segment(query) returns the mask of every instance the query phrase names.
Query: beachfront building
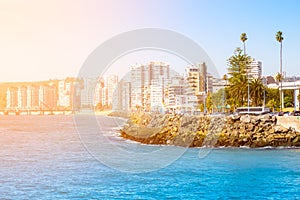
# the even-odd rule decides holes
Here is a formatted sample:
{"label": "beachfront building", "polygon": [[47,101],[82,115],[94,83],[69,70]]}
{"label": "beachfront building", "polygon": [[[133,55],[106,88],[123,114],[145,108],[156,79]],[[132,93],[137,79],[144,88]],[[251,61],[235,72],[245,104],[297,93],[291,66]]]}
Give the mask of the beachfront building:
{"label": "beachfront building", "polygon": [[71,109],[73,106],[73,102],[75,97],[74,94],[75,96],[74,90],[75,92],[75,81],[77,81],[73,78],[67,78],[67,79],[59,81],[58,82],[58,105],[59,107],[64,109],[67,108]]}
{"label": "beachfront building", "polygon": [[182,104],[183,106],[185,103],[186,97],[186,90],[188,86],[187,81],[181,76],[177,75],[173,77],[172,77],[169,84],[167,85],[165,95],[165,105],[167,110],[170,111],[181,112],[182,108]]}
{"label": "beachfront building", "polygon": [[101,105],[101,107],[105,106],[107,105],[108,107],[108,100],[107,95],[108,97],[107,91],[107,87],[105,83],[105,79],[102,77],[100,77],[97,81],[97,83],[95,87],[94,101],[95,103],[93,104],[97,105],[97,104]]}
{"label": "beachfront building", "polygon": [[95,91],[97,80],[96,78],[81,78],[78,81],[76,91],[78,88],[80,94],[80,98],[78,100],[80,103],[80,108],[83,109],[93,109],[97,102],[94,101],[95,96]]}
{"label": "beachfront building", "polygon": [[34,110],[38,110],[39,108],[39,87],[35,85],[28,85],[27,88],[27,109]]}
{"label": "beachfront building", "polygon": [[186,69],[186,78],[195,95],[201,95],[207,92],[208,85],[207,76],[208,76],[207,71],[207,67],[205,62],[203,62],[203,63],[195,65],[189,66]]}
{"label": "beachfront building", "polygon": [[117,87],[118,83],[118,76],[116,75],[108,75],[106,78],[106,84],[105,84],[107,88],[107,103],[109,106],[112,105],[113,97],[113,95]]}
{"label": "beachfront building", "polygon": [[120,80],[118,83],[113,95],[112,102],[112,110],[117,111],[129,112],[131,107],[131,83],[125,80]]}
{"label": "beachfront building", "polygon": [[257,78],[255,79],[260,79],[262,74],[262,63],[261,61],[253,60],[249,66],[247,72],[250,79]]}
{"label": "beachfront building", "polygon": [[207,66],[205,62],[195,65],[186,67],[186,79],[188,83],[189,86],[186,91],[186,103],[185,107],[184,112],[194,113],[199,111],[199,107],[200,103],[205,103],[205,99],[209,90],[212,90],[212,76],[207,73]]}
{"label": "beachfront building", "polygon": [[57,90],[55,86],[50,82],[49,84],[45,84],[40,86],[39,89],[39,108],[42,110],[52,110],[57,108],[57,100],[58,102],[57,94]]}
{"label": "beachfront building", "polygon": [[18,109],[26,109],[27,107],[27,87],[23,86],[19,86],[18,89],[17,93],[18,97],[17,102],[18,100]]}
{"label": "beachfront building", "polygon": [[6,96],[6,108],[9,109],[16,109],[18,106],[18,89],[15,87],[11,87],[7,89]]}
{"label": "beachfront building", "polygon": [[164,112],[164,87],[162,83],[157,80],[153,80],[151,81],[150,90],[150,110],[153,112]]}
{"label": "beachfront building", "polygon": [[[163,92],[168,83],[169,79],[170,70],[168,64],[163,62],[150,62],[146,64],[138,64],[131,66],[130,78],[131,86],[131,105],[132,109],[139,108],[146,109],[148,100],[145,96],[150,89],[150,99],[152,94],[157,96],[150,101],[150,105],[152,100],[152,105],[149,106],[153,108],[157,106],[158,96],[158,90]],[[150,86],[154,83],[153,87]],[[163,100],[163,95],[161,95]]]}

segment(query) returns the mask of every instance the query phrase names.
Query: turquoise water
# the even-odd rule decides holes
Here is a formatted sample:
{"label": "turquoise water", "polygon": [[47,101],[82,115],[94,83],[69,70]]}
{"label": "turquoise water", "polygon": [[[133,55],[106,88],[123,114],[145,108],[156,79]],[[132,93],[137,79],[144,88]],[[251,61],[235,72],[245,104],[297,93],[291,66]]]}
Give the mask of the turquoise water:
{"label": "turquoise water", "polygon": [[[89,154],[83,146],[77,133],[71,116],[0,116],[0,199],[300,199],[300,149],[236,149],[230,148],[212,149],[208,155],[201,160],[198,156],[200,149],[189,149],[177,160],[166,167],[148,173],[123,173],[104,165]],[[150,147],[134,143],[112,136],[119,145],[127,144],[127,148],[138,149],[146,149]],[[166,147],[174,150],[181,147]],[[157,162],[161,162],[161,158],[157,158]],[[122,158],[120,158],[120,165],[122,165]]]}

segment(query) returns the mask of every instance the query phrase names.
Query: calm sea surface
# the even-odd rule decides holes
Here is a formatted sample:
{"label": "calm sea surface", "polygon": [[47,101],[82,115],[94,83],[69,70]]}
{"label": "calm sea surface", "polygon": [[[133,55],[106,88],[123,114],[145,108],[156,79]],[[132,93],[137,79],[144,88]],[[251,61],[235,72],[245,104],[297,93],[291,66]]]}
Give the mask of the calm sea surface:
{"label": "calm sea surface", "polygon": [[[202,159],[198,157],[200,149],[188,149],[179,159],[167,166],[150,172],[142,173],[124,173],[103,164],[88,152],[82,143],[72,116],[0,116],[0,199],[300,199],[300,149],[238,149],[228,148],[212,149],[210,153]],[[110,141],[116,148],[125,147],[132,152],[137,151],[149,152],[149,146],[142,145],[121,139],[115,133],[116,126],[107,117],[99,116],[97,120],[106,131]],[[113,162],[121,168],[126,164],[124,156]],[[113,154],[113,150],[100,148],[103,154]],[[179,147],[163,147],[175,152]],[[147,155],[144,160],[139,160],[139,165],[146,163]],[[157,164],[161,163],[163,158],[157,157]],[[152,150],[160,147],[151,146]]]}

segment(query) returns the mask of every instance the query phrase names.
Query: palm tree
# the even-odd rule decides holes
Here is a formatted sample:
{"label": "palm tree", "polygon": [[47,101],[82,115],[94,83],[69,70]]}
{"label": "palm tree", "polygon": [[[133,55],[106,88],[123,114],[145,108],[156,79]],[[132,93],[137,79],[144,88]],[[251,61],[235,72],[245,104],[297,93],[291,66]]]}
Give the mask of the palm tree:
{"label": "palm tree", "polygon": [[253,78],[250,84],[251,90],[251,95],[253,104],[251,105],[256,106],[257,106],[261,104],[263,98],[263,94],[265,87],[262,82],[261,79],[255,78],[254,80]]}
{"label": "palm tree", "polygon": [[[250,89],[249,82],[248,69],[248,65],[246,65],[247,79],[248,84],[247,89],[247,100],[248,111],[249,113],[250,100],[249,102],[250,94]],[[244,55],[246,55],[246,50],[245,41],[248,39],[246,33],[242,33],[240,37],[240,39],[243,43],[244,51]]]}
{"label": "palm tree", "polygon": [[282,78],[282,75],[280,73],[276,73],[275,75],[275,79],[277,84],[281,82]]}
{"label": "palm tree", "polygon": [[229,88],[230,96],[235,97],[237,101],[237,105],[239,106],[243,106],[246,96],[247,81],[247,77],[245,75],[241,74],[238,76],[236,76],[231,78],[231,82]]}
{"label": "palm tree", "polygon": [[248,39],[246,33],[243,33],[240,35],[240,39],[243,43],[244,50],[244,54],[246,54],[246,50],[245,41]]}
{"label": "palm tree", "polygon": [[[281,76],[283,75],[282,70],[282,42],[284,38],[283,38],[281,30],[280,32],[279,30],[276,34],[276,39],[280,44],[280,72]],[[282,103],[282,81],[283,77],[281,77],[280,84],[280,110],[282,113],[282,106],[283,108]]]}

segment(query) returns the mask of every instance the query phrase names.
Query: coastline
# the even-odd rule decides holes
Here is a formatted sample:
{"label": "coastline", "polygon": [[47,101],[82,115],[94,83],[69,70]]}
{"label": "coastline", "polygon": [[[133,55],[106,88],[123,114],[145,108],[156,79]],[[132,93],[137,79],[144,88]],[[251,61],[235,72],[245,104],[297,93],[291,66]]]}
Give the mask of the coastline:
{"label": "coastline", "polygon": [[[228,147],[251,148],[272,148],[276,147],[289,148],[295,148],[300,147],[300,133],[298,127],[300,122],[296,121],[296,124],[291,124],[290,119],[286,118],[277,118],[274,116],[267,115],[257,116],[250,116],[246,115],[240,116],[218,116],[214,117],[204,116],[187,116],[175,114],[160,115],[158,114],[134,114],[128,121],[127,125],[120,130],[121,137],[145,144],[158,145],[167,145],[189,147]],[[295,128],[289,125],[297,126]]]}

